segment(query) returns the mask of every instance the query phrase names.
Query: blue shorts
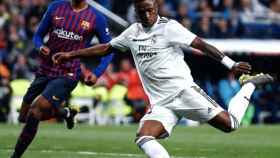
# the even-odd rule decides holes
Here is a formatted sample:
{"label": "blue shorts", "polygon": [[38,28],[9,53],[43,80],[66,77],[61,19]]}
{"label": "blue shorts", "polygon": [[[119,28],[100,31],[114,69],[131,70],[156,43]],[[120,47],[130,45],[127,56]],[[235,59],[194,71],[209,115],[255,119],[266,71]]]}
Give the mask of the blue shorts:
{"label": "blue shorts", "polygon": [[61,77],[53,78],[42,75],[37,75],[35,79],[31,84],[26,93],[23,99],[24,103],[30,104],[40,95],[41,95],[47,99],[54,107],[59,107],[63,103],[69,98],[71,93],[77,85],[79,81],[73,80],[65,77]]}

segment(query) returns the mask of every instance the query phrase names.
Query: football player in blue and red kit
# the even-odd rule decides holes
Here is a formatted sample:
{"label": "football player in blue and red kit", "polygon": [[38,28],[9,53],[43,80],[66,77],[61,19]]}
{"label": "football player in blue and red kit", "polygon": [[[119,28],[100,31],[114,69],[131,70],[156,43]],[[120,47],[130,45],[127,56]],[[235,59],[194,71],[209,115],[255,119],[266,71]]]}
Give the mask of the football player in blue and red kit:
{"label": "football player in blue and red kit", "polygon": [[[70,1],[62,0],[57,0],[50,4],[34,36],[33,41],[36,48],[40,51],[39,55],[40,65],[36,73],[35,79],[30,86],[24,98],[20,112],[19,121],[22,122],[26,122],[18,139],[13,153],[11,157],[14,158],[20,158],[34,138],[37,132],[38,126],[40,121],[49,119],[53,117],[60,117],[65,119],[67,126],[67,128],[72,129],[74,125],[74,117],[77,113],[77,110],[70,108],[63,108],[62,106],[69,97],[71,93],[83,75],[81,69],[80,59],[74,59],[68,62],[59,65],[52,63],[52,56],[59,52],[64,52],[76,50],[83,48],[89,47],[93,37],[96,35],[100,43],[108,43],[111,39],[105,18],[102,14],[88,4],[87,4],[86,0],[74,0]],[[101,76],[113,58],[113,53],[109,54],[109,55],[102,57],[100,63],[93,71],[93,73],[86,73],[83,78],[85,83],[92,86],[100,75]],[[46,35],[50,36],[45,44],[43,40]]]}

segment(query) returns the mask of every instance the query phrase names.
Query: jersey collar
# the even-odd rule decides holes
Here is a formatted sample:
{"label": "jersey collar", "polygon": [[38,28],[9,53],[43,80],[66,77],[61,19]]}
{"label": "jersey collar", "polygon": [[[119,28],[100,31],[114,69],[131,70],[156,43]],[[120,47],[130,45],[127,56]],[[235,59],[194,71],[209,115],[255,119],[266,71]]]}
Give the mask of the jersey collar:
{"label": "jersey collar", "polygon": [[149,27],[145,27],[141,24],[142,27],[145,32],[148,32],[152,30],[157,27],[158,24],[160,20],[160,15],[159,17],[158,15],[157,20],[153,25],[154,26]]}

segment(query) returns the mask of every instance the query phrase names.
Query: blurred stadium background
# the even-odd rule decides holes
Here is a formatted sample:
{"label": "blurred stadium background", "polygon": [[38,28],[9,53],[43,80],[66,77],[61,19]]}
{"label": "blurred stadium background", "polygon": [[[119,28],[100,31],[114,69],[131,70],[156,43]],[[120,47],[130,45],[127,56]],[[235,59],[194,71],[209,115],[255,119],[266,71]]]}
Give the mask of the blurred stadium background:
{"label": "blurred stadium background", "polygon": [[[254,73],[263,72],[279,77],[280,60],[279,38],[280,40],[280,0],[159,0],[161,15],[178,20],[184,26],[216,46],[237,61],[241,60],[250,62],[253,66]],[[36,57],[38,53],[32,43],[32,37],[40,20],[47,8],[48,4],[51,0],[0,0],[0,122],[12,124],[17,124],[17,117],[22,98],[34,76],[37,65]],[[148,102],[141,85],[129,53],[119,53],[105,73],[94,87],[88,87],[80,83],[73,93],[68,103],[81,106],[81,112],[78,116],[78,121],[85,124],[96,125],[126,125],[138,122],[145,112]],[[211,97],[226,108],[231,97],[239,90],[240,86],[235,77],[220,64],[194,50],[186,49],[185,59],[192,69],[192,73],[197,82]],[[250,106],[243,121],[244,127],[253,124],[280,124],[280,84],[278,79],[275,83],[262,87],[255,92]],[[88,0],[88,2],[107,16],[112,35],[116,36],[130,24],[136,21],[132,0]],[[19,131],[18,126],[0,125],[0,142],[6,137],[4,128]],[[187,120],[182,120],[182,126],[195,126],[200,124]],[[92,60],[84,60],[85,67],[94,67]],[[11,138],[6,141],[7,148],[11,148],[15,138]],[[47,130],[61,129],[57,125],[52,128],[47,126]],[[247,134],[254,132],[257,128],[248,129]],[[187,132],[200,133],[192,129]],[[122,131],[122,128],[112,128],[113,129]],[[94,129],[100,130],[100,127],[95,127]],[[111,157],[105,155],[98,157]],[[93,43],[99,42],[93,39]],[[264,126],[258,127],[264,130]],[[132,130],[137,128],[133,125]],[[56,122],[61,120],[51,120]],[[218,144],[223,142],[214,142]],[[135,152],[136,148],[131,150]]]}

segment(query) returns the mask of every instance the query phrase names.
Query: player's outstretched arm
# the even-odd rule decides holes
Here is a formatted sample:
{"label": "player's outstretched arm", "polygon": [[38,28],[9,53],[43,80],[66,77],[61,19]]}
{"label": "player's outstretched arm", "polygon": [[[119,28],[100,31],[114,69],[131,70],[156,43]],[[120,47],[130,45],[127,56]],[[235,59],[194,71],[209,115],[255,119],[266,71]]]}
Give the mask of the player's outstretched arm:
{"label": "player's outstretched arm", "polygon": [[94,46],[87,48],[74,51],[68,52],[60,52],[56,54],[52,57],[53,62],[57,64],[63,63],[64,62],[75,58],[79,58],[95,56],[100,56],[105,55],[109,53],[110,53],[113,48],[110,43],[105,43],[107,44],[98,44]]}
{"label": "player's outstretched arm", "polygon": [[192,43],[191,42],[191,47],[198,49],[203,52],[207,55],[216,60],[223,63],[223,64],[234,72],[237,73],[250,73],[252,68],[250,64],[246,62],[236,62],[231,59],[215,47],[207,43],[201,39],[197,37],[196,37]]}

